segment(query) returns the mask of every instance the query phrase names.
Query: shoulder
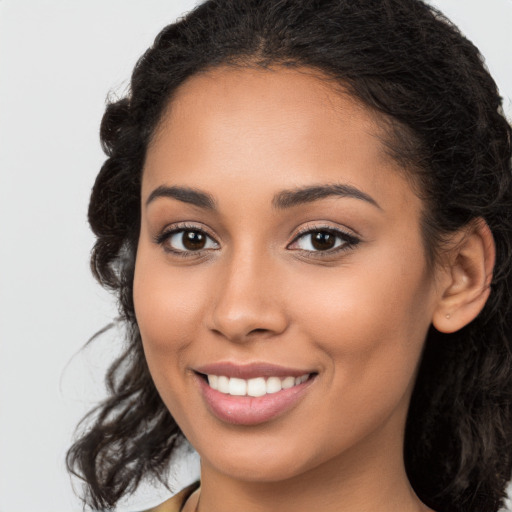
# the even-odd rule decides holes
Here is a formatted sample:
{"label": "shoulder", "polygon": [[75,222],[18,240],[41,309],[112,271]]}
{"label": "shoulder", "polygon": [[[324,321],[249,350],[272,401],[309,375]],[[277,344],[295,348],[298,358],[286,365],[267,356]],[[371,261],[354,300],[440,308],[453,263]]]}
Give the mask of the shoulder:
{"label": "shoulder", "polygon": [[188,498],[195,490],[199,488],[200,482],[195,482],[161,504],[153,508],[149,509],[143,512],[180,512],[180,511]]}

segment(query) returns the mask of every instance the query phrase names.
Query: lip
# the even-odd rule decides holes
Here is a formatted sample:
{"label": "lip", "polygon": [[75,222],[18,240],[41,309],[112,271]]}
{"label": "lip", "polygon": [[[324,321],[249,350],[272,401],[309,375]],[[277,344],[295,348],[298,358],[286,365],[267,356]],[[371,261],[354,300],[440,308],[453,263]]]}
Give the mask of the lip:
{"label": "lip", "polygon": [[205,365],[194,368],[194,372],[206,375],[215,375],[247,379],[259,377],[269,377],[274,376],[282,378],[289,376],[298,377],[305,374],[318,373],[310,369],[304,369],[290,368],[278,365],[262,362],[256,362],[248,364],[237,364],[230,362],[219,362]]}
{"label": "lip", "polygon": [[[317,376],[316,372],[286,368],[270,364],[260,363],[239,366],[231,363],[218,363],[199,367],[195,369],[195,378],[201,394],[207,408],[216,418],[225,423],[244,426],[256,425],[268,422],[284,414],[297,406],[306,395]],[[227,395],[211,388],[203,377],[197,373],[248,379],[258,377],[266,377],[275,376],[280,377],[293,376],[297,377],[308,373],[312,374],[308,380],[291,388],[283,389],[279,392],[265,395],[260,397],[238,396]]]}

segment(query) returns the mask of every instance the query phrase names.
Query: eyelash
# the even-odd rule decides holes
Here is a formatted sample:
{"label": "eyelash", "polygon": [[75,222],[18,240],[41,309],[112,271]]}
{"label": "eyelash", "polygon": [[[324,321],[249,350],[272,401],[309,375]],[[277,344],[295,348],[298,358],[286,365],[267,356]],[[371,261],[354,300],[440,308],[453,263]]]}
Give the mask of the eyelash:
{"label": "eyelash", "polygon": [[175,249],[166,244],[175,234],[190,232],[198,233],[205,236],[216,244],[218,245],[218,242],[203,228],[194,225],[184,224],[180,224],[164,230],[164,231],[155,237],[155,243],[162,246],[165,251],[184,258],[189,257],[196,257],[203,254],[206,251],[212,250],[211,248],[196,250],[187,250]]}
{"label": "eyelash", "polygon": [[337,244],[336,239],[341,240],[341,244],[333,248],[322,251],[320,250],[312,251],[301,249],[293,249],[301,252],[308,257],[316,258],[329,257],[354,248],[360,241],[360,239],[352,234],[338,228],[334,228],[331,226],[320,226],[307,226],[300,230],[299,231],[293,240],[287,247],[288,248],[304,237],[318,233],[326,233],[335,237],[335,242]]}
{"label": "eyelash", "polygon": [[[288,249],[302,238],[317,233],[326,233],[335,237],[335,243],[337,243],[336,239],[342,242],[333,248],[324,250],[289,249],[299,251],[308,257],[317,258],[328,257],[353,248],[361,241],[355,236],[340,229],[329,226],[307,226],[299,231],[290,244],[286,245]],[[186,250],[176,249],[166,244],[173,236],[181,233],[192,232],[204,235],[211,241],[218,246],[218,242],[204,229],[195,225],[182,224],[177,225],[165,230],[154,238],[154,242],[163,247],[165,251],[184,258],[189,257],[196,257],[202,255],[206,252],[212,250],[212,247],[208,248],[196,250]]]}

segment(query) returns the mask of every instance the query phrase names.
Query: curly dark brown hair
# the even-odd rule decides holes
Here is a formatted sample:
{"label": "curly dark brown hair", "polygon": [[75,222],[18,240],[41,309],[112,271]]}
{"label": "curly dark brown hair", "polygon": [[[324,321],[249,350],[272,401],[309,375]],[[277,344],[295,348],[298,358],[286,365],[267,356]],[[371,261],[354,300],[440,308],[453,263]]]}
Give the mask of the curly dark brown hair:
{"label": "curly dark brown hair", "polygon": [[128,96],[108,104],[101,127],[101,141],[107,157],[93,188],[89,210],[89,222],[97,238],[92,255],[92,269],[99,282],[117,294],[122,319],[128,327],[126,351],[111,367],[106,378],[110,397],[88,416],[87,426],[67,454],[69,471],[85,480],[85,500],[91,507],[111,509],[122,496],[135,490],[144,477],[164,478],[175,448],[183,441],[182,433],[158,395],[146,365],[132,299],[134,268],[140,223],[140,186],[146,149],[163,112],[178,87],[192,75],[222,65],[266,67],[272,65],[308,67],[337,82],[378,115],[388,130],[388,150],[414,179],[425,205],[423,232],[428,257],[434,265],[444,237],[479,217],[484,218],[493,233],[497,254],[490,297],[482,313],[467,326],[454,334],[441,334],[432,327],[428,334],[407,421],[404,456],[410,483],[423,502],[440,512],[495,512],[502,506],[512,467],[512,426],[511,273],[512,217],[511,128],[504,117],[497,88],[486,69],[479,51],[441,13],[419,0],[208,0],[177,22],[165,27],[135,67]]}

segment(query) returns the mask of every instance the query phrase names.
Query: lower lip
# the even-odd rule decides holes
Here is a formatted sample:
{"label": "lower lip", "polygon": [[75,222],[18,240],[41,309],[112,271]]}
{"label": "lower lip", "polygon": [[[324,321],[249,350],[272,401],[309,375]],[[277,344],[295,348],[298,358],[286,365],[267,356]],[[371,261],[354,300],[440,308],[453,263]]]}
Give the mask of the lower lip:
{"label": "lower lip", "polygon": [[234,396],[222,393],[211,388],[202,377],[197,376],[202,395],[211,413],[223,422],[238,425],[255,425],[267,422],[279,416],[293,408],[304,396],[315,378],[311,377],[305,382],[288,389],[284,389],[276,393],[268,394],[260,397],[240,396]]}

